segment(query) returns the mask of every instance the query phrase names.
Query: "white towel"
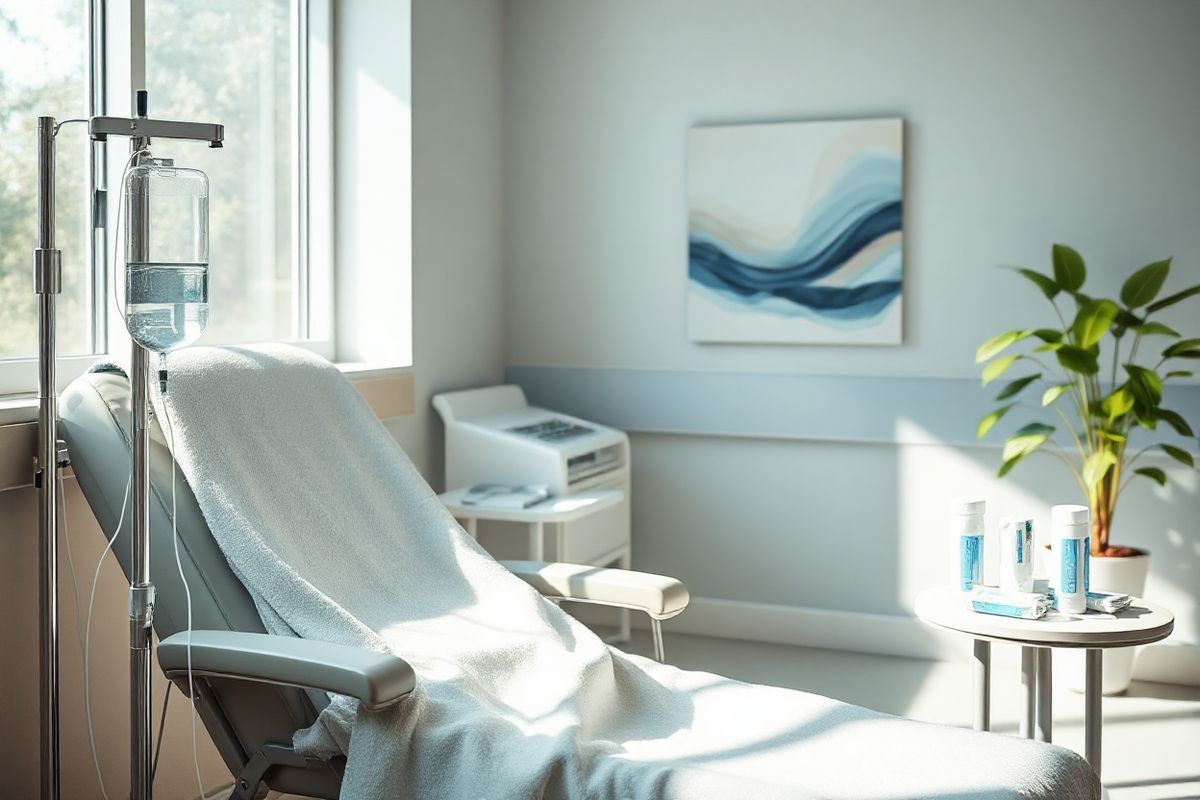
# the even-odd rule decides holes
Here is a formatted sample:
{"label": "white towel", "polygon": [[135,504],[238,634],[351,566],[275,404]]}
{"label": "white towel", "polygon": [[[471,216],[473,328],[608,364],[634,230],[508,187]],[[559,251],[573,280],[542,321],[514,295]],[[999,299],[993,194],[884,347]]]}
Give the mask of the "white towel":
{"label": "white towel", "polygon": [[176,457],[223,552],[255,600],[269,631],[396,653],[414,666],[418,689],[398,705],[373,714],[337,697],[312,728],[296,733],[295,745],[309,755],[347,754],[343,799],[706,798],[1091,798],[1097,791],[1092,773],[1080,757],[1054,746],[902,720],[811,694],[745,684],[704,673],[684,671],[618,652],[502,568],[462,531],[350,384],[330,364],[299,349],[271,346],[259,348],[194,348],[172,355],[166,407],[174,428]]}

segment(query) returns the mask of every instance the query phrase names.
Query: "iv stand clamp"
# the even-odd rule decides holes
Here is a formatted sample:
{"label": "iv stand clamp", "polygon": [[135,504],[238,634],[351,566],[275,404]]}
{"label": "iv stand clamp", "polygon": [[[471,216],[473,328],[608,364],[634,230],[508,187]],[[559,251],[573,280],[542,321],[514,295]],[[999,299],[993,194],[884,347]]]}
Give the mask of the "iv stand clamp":
{"label": "iv stand clamp", "polygon": [[122,136],[147,139],[156,138],[180,140],[207,141],[212,148],[221,148],[224,136],[224,126],[219,124],[201,123],[150,119],[142,117],[128,118],[104,116],[90,118],[88,128],[92,141],[107,141],[108,136]]}

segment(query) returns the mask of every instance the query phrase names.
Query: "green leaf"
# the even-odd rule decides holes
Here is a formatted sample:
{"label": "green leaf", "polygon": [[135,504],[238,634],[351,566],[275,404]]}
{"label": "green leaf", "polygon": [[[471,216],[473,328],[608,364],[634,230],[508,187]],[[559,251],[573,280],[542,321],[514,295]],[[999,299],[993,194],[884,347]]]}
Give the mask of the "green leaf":
{"label": "green leaf", "polygon": [[1122,309],[1118,312],[1113,329],[1113,335],[1118,338],[1122,337],[1127,329],[1136,327],[1144,321],[1127,309]]}
{"label": "green leaf", "polygon": [[1145,476],[1155,481],[1160,486],[1165,486],[1167,482],[1167,475],[1162,469],[1155,467],[1145,467],[1134,470],[1136,474]]}
{"label": "green leaf", "polygon": [[1191,354],[1200,350],[1200,338],[1192,338],[1179,341],[1168,346],[1162,353],[1164,358],[1181,357],[1193,358],[1198,356]]}
{"label": "green leaf", "polygon": [[1003,462],[997,473],[998,477],[1002,478],[1008,474],[1016,464],[1020,462],[1024,458],[1024,454],[1012,458],[1003,461]]}
{"label": "green leaf", "polygon": [[981,419],[978,424],[976,434],[977,438],[983,438],[1006,413],[1017,404],[1010,403],[993,411]]}
{"label": "green leaf", "polygon": [[1055,427],[1040,423],[1031,423],[1024,426],[1006,440],[1002,453],[1002,460],[1007,461],[1028,455],[1044,443],[1055,430]]}
{"label": "green leaf", "polygon": [[1016,271],[1036,285],[1041,291],[1047,299],[1052,300],[1059,294],[1061,288],[1053,279],[1034,270],[1026,268],[1016,268]]}
{"label": "green leaf", "polygon": [[1065,345],[1062,343],[1045,343],[1034,348],[1031,352],[1033,353],[1052,352],[1056,351]]}
{"label": "green leaf", "polygon": [[1147,311],[1153,313],[1187,299],[1200,293],[1200,285],[1196,285],[1176,293],[1153,303],[1147,307]]}
{"label": "green leaf", "polygon": [[1056,343],[1061,341],[1063,337],[1063,333],[1057,329],[1047,328],[1034,330],[1031,334],[1047,343]]}
{"label": "green leaf", "polygon": [[1113,392],[1102,401],[1101,407],[1110,422],[1122,417],[1131,411],[1134,405],[1134,398],[1130,391],[1123,386]]}
{"label": "green leaf", "polygon": [[1010,355],[995,360],[988,364],[984,369],[982,375],[982,386],[985,386],[1000,376],[1011,367],[1019,357],[1018,355]]}
{"label": "green leaf", "polygon": [[1163,380],[1176,377],[1193,377],[1194,372],[1186,370],[1176,370],[1167,372]]}
{"label": "green leaf", "polygon": [[1026,376],[1015,379],[1006,385],[995,398],[998,401],[1006,400],[1017,395],[1028,385],[1041,377],[1040,373],[1034,375]]}
{"label": "green leaf", "polygon": [[1096,353],[1090,350],[1073,345],[1063,345],[1055,354],[1060,364],[1067,370],[1088,375],[1094,374],[1099,371],[1099,365]]}
{"label": "green leaf", "polygon": [[1048,387],[1043,394],[1041,402],[1043,407],[1049,406],[1061,396],[1072,388],[1072,384],[1063,384]]}
{"label": "green leaf", "polygon": [[1144,409],[1156,408],[1162,399],[1162,384],[1158,374],[1149,369],[1132,364],[1126,364],[1125,369],[1130,378],[1127,385],[1135,400]]}
{"label": "green leaf", "polygon": [[1018,463],[1044,443],[1055,429],[1050,426],[1039,423],[1032,423],[1025,426],[1007,440],[1002,451],[1002,464],[997,473],[999,477],[1004,477]]}
{"label": "green leaf", "polygon": [[1090,454],[1084,462],[1082,472],[1082,477],[1086,485],[1094,486],[1100,483],[1117,461],[1115,454],[1108,450],[1099,450]]}
{"label": "green leaf", "polygon": [[1161,444],[1160,447],[1171,457],[1177,461],[1189,467],[1195,467],[1194,458],[1190,452],[1182,448],[1167,444]]}
{"label": "green leaf", "polygon": [[1182,335],[1172,328],[1162,323],[1156,322],[1148,322],[1143,324],[1135,326],[1131,328],[1135,333],[1142,336],[1159,335],[1172,336],[1170,337],[1178,338]]}
{"label": "green leaf", "polygon": [[1168,275],[1171,262],[1170,258],[1152,263],[1137,270],[1126,280],[1121,289],[1120,296],[1121,302],[1131,309],[1147,305],[1153,301],[1161,289]]}
{"label": "green leaf", "polygon": [[1179,413],[1169,409],[1158,408],[1153,410],[1152,415],[1153,419],[1164,421],[1178,433],[1182,436],[1190,437],[1194,436],[1194,431],[1185,419]]}
{"label": "green leaf", "polygon": [[1117,443],[1122,443],[1126,441],[1126,436],[1119,433],[1102,428],[1098,428],[1097,431],[1101,437],[1110,441]]}
{"label": "green leaf", "polygon": [[1086,280],[1086,270],[1082,256],[1071,247],[1061,244],[1054,244],[1052,248],[1052,261],[1055,280],[1062,289],[1070,292],[1074,292],[1080,289]]}
{"label": "green leaf", "polygon": [[982,363],[994,357],[1008,347],[1030,335],[1033,331],[1027,330],[1013,330],[1001,334],[987,341],[978,348],[975,357],[976,363]]}
{"label": "green leaf", "polygon": [[1119,308],[1113,301],[1105,299],[1088,300],[1081,306],[1072,325],[1072,331],[1077,343],[1084,348],[1089,348],[1098,343],[1108,331],[1117,315]]}

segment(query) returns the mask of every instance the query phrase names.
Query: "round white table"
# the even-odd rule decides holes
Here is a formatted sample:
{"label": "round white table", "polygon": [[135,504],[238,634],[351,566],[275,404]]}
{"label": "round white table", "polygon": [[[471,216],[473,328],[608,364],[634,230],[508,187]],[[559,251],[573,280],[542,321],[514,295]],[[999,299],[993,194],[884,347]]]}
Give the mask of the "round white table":
{"label": "round white table", "polygon": [[1135,597],[1129,607],[1115,614],[1096,613],[1070,614],[1052,611],[1038,621],[978,613],[970,608],[968,596],[952,585],[922,591],[916,599],[915,613],[924,622],[932,626],[972,636],[974,640],[973,657],[974,729],[987,731],[990,726],[990,661],[992,641],[1022,645],[1022,680],[1024,708],[1021,720],[1021,735],[1050,743],[1052,722],[1052,686],[1051,649],[1057,647],[1086,648],[1085,701],[1085,757],[1099,776],[1101,770],[1102,684],[1102,649],[1148,644],[1165,638],[1173,631],[1174,614],[1162,607]]}

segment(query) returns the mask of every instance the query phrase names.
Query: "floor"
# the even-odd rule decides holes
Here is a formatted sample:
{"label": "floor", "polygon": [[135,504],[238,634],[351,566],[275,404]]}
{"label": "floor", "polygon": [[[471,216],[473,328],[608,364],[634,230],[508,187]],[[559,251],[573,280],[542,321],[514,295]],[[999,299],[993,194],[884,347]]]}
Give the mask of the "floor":
{"label": "floor", "polygon": [[[970,725],[970,670],[968,665],[682,635],[666,635],[668,660],[681,667],[709,671],[746,681],[789,687],[825,695],[874,709],[916,719],[966,727]],[[1104,699],[1104,781],[1111,800],[1180,800],[1200,798],[1200,688],[1135,682],[1127,694]],[[992,690],[992,730],[1015,735],[1018,724],[1020,684],[1015,655],[995,647]],[[1083,696],[1061,688],[1054,694],[1054,741],[1083,753]],[[646,632],[637,632],[629,649],[649,656],[652,647]]]}

